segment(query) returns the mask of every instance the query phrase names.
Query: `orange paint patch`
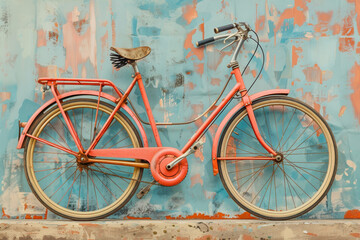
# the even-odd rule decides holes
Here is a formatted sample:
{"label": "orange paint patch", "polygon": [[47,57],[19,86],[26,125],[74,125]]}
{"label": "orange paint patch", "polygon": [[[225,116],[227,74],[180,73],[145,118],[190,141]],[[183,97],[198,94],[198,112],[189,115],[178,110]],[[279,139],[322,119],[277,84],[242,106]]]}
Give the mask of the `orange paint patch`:
{"label": "orange paint patch", "polygon": [[199,25],[199,31],[202,32],[202,37],[204,40],[205,35],[204,34],[204,23],[203,23]]}
{"label": "orange paint patch", "polygon": [[331,12],[318,12],[316,13],[318,18],[318,22],[315,26],[314,24],[314,30],[319,33],[321,33],[321,36],[326,36],[326,33],[329,29],[330,28],[329,25],[330,22],[333,14],[333,11],[329,11]]}
{"label": "orange paint patch", "polygon": [[187,24],[190,24],[192,20],[198,17],[197,10],[196,12],[196,7],[197,1],[195,0],[193,2],[193,4],[187,5],[182,8],[183,16],[184,19],[186,20]]}
{"label": "orange paint patch", "polygon": [[201,76],[204,72],[204,63],[200,63],[198,64],[194,63],[194,66],[196,70],[196,72],[200,74]]}
{"label": "orange paint patch", "polygon": [[360,233],[350,233],[351,236],[358,238],[360,238]]}
{"label": "orange paint patch", "polygon": [[360,219],[360,210],[355,209],[353,210],[349,210],[345,213],[344,218],[345,219]]}
{"label": "orange paint patch", "polygon": [[318,65],[316,64],[315,63],[314,67],[308,67],[303,70],[303,72],[305,75],[306,80],[309,82],[317,82],[321,84],[323,83],[323,78],[322,71]]}
{"label": "orange paint patch", "polygon": [[242,238],[242,240],[254,240],[254,238],[249,235],[245,234],[244,234]]}
{"label": "orange paint patch", "polygon": [[220,84],[221,80],[218,78],[211,78],[211,80],[210,84],[214,86],[220,86]]}
{"label": "orange paint patch", "polygon": [[251,216],[250,213],[248,213],[246,212],[240,215],[235,215],[235,217],[230,217],[230,215],[219,212],[212,215],[212,216],[200,213],[194,213],[194,214],[183,217],[182,215],[177,216],[179,217],[166,216],[166,219],[171,220],[176,220],[195,219],[258,219],[256,218]]}
{"label": "orange paint patch", "polygon": [[341,27],[339,24],[335,24],[331,27],[332,31],[332,35],[336,35],[340,33]]}
{"label": "orange paint patch", "polygon": [[285,19],[294,19],[294,25],[302,26],[305,22],[306,21],[306,17],[305,13],[308,9],[307,5],[306,4],[312,0],[295,0],[294,7],[290,8],[284,10],[280,17],[278,22],[274,30],[276,33],[281,27]]}
{"label": "orange paint patch", "polygon": [[46,46],[47,42],[46,41],[46,35],[45,31],[41,29],[42,30],[38,30],[37,33],[37,47]]}
{"label": "orange paint patch", "polygon": [[137,217],[128,216],[124,217],[124,219],[139,220],[151,220],[151,218],[149,217]]}
{"label": "orange paint patch", "polygon": [[88,223],[79,223],[80,226],[85,226],[98,227],[99,225],[100,224]]}
{"label": "orange paint patch", "polygon": [[256,70],[251,70],[251,73],[253,77],[256,77]]}
{"label": "orange paint patch", "polygon": [[112,20],[112,27],[111,25],[112,29],[112,44],[114,47],[116,40],[116,32],[115,28],[116,30],[115,25],[115,20]]}
{"label": "orange paint patch", "polygon": [[185,85],[187,89],[192,90],[194,89],[196,85],[194,83],[190,82]]}
{"label": "orange paint patch", "polygon": [[31,215],[30,214],[26,214],[25,217],[25,219],[32,219]]}
{"label": "orange paint patch", "polygon": [[11,95],[11,93],[9,92],[0,92],[0,98],[1,102],[3,102],[10,99]]}
{"label": "orange paint patch", "polygon": [[90,62],[94,69],[96,76],[97,74],[97,66],[96,53],[97,49],[96,42],[96,25],[95,12],[94,1],[90,1],[89,10],[89,14],[86,15],[85,19],[79,19],[80,13],[76,6],[73,11],[67,14],[67,22],[63,25],[62,29],[63,35],[63,45],[65,49],[65,72],[70,66],[74,77],[78,76],[79,72],[78,69],[79,65],[85,65],[86,62]]}
{"label": "orange paint patch", "polygon": [[108,48],[108,32],[107,30],[103,37],[101,37],[101,46],[102,50],[101,63],[104,63],[105,59],[105,53],[107,53],[107,51],[106,51]]}
{"label": "orange paint patch", "polygon": [[7,215],[5,212],[4,208],[2,208],[2,218],[6,217],[6,218],[10,219],[10,215]]}
{"label": "orange paint patch", "polygon": [[354,34],[354,27],[353,23],[352,16],[346,16],[348,17],[344,18],[343,22],[342,31],[342,35],[345,36],[353,36]]}
{"label": "orange paint patch", "polygon": [[196,56],[199,60],[202,60],[204,57],[204,48],[196,48],[192,42],[192,38],[196,31],[196,29],[193,29],[187,36],[184,43],[184,48],[186,49],[190,49],[190,51],[187,55],[186,58],[188,58],[192,56]]}
{"label": "orange paint patch", "polygon": [[190,186],[191,188],[195,185],[199,183],[199,185],[200,183],[202,187],[203,185],[203,181],[200,174],[195,174],[195,175],[191,177],[191,184]]}
{"label": "orange paint patch", "polygon": [[338,116],[341,117],[344,113],[346,109],[346,106],[342,106],[340,109]]}
{"label": "orange paint patch", "polygon": [[350,52],[354,50],[355,43],[354,38],[348,37],[344,37],[346,38],[339,38],[339,51],[344,52]]}
{"label": "orange paint patch", "polygon": [[360,96],[360,65],[356,64],[358,63],[356,61],[353,67],[352,67],[350,71],[351,87],[352,88],[354,92],[350,95],[350,99],[351,99],[355,114],[355,116],[358,120],[360,124],[360,100],[359,102]]}
{"label": "orange paint patch", "polygon": [[306,233],[307,235],[312,236],[319,236],[317,234],[311,233]]}

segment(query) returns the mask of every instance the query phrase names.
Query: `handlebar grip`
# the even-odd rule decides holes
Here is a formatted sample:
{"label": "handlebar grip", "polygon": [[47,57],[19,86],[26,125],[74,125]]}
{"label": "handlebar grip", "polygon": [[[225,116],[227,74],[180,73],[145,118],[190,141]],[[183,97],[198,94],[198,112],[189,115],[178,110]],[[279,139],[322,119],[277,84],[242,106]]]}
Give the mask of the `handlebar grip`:
{"label": "handlebar grip", "polygon": [[214,28],[214,32],[217,33],[232,29],[236,27],[236,24],[234,23],[226,25],[220,27]]}
{"label": "handlebar grip", "polygon": [[203,40],[196,42],[196,46],[199,47],[201,46],[209,43],[215,41],[214,37],[209,37],[211,38],[207,38]]}

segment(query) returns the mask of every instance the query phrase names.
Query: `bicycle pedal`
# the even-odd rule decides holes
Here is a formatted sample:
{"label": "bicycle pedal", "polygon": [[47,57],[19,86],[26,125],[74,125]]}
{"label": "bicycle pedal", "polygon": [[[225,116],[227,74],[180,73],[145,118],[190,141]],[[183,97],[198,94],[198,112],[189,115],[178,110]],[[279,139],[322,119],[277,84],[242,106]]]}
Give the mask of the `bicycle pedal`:
{"label": "bicycle pedal", "polygon": [[140,199],[146,195],[150,190],[152,186],[157,182],[155,180],[140,190],[136,195],[138,199]]}

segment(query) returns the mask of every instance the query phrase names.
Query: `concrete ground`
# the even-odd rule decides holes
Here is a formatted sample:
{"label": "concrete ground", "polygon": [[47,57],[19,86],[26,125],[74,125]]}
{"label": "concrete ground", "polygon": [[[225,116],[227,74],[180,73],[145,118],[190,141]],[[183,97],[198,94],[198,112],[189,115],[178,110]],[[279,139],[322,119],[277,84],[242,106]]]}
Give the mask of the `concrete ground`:
{"label": "concrete ground", "polygon": [[0,239],[16,239],[23,240],[42,239],[46,240],[65,239],[172,239],[243,239],[245,240],[258,239],[360,239],[360,220],[302,220],[277,222],[257,220],[168,220],[164,221],[150,220],[128,220],[114,221],[114,220],[90,222],[85,222],[37,220],[0,220]]}

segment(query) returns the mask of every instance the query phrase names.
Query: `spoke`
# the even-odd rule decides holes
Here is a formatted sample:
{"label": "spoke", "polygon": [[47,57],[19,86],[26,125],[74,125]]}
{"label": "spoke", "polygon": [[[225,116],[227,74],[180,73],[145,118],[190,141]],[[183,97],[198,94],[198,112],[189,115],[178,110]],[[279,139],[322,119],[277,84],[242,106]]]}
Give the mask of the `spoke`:
{"label": "spoke", "polygon": [[[95,187],[98,191],[106,203],[108,205],[109,205],[108,201],[106,199],[103,195],[95,184],[94,185]],[[96,172],[91,172],[97,177],[98,179],[98,176],[94,173]]]}
{"label": "spoke", "polygon": [[[263,139],[267,144],[271,146],[271,144],[266,138],[265,133],[264,135],[260,127],[259,128],[260,134],[263,138]],[[260,141],[255,137],[257,136],[253,136],[247,133],[241,129],[237,128],[237,129],[241,131],[250,137],[254,139],[258,142]],[[244,119],[244,122],[248,125],[249,129],[253,129],[252,128],[251,124],[246,121],[246,119]]]}
{"label": "spoke", "polygon": [[45,131],[44,129],[43,133],[47,135],[48,137],[52,139],[57,143],[59,143],[57,144],[63,147],[63,148],[67,148],[71,150],[71,148],[67,145],[69,144],[65,143],[67,146],[68,147],[65,146],[53,137],[48,134],[46,129]]}
{"label": "spoke", "polygon": [[[284,175],[284,182],[287,182],[288,183],[288,187],[291,195],[294,206],[295,209],[296,207],[296,206],[293,194],[291,188],[293,188],[293,189],[298,196],[301,201],[302,201],[302,200],[297,193],[294,188],[289,181],[284,170],[284,169],[279,166],[279,167],[282,171]],[[287,208],[287,200],[285,201],[286,203],[286,210]],[[285,193],[286,191],[286,184],[285,186]],[[283,166],[284,168],[284,165]]]}
{"label": "spoke", "polygon": [[323,145],[325,144],[327,145],[326,141],[325,143],[321,143],[309,145],[304,147],[298,148],[290,149],[286,151],[281,152],[284,154],[285,154],[285,153],[298,150],[303,149],[315,147],[317,146],[318,148]]}
{"label": "spoke", "polygon": [[[52,174],[58,170],[62,168],[62,166],[66,166],[68,164],[72,162],[70,161],[66,163],[66,164],[59,167],[52,172],[50,173],[38,180],[38,182],[42,181],[43,179]],[[67,169],[73,166],[76,162],[76,161],[71,164],[73,165],[68,166]],[[67,171],[66,169],[65,172],[63,174]],[[60,174],[59,178],[61,176]]]}
{"label": "spoke", "polygon": [[[258,153],[264,155],[264,153],[260,151],[259,151],[256,149],[247,144],[241,140],[238,140],[235,138],[237,141],[250,148],[254,150]],[[239,148],[239,150],[245,151],[243,150]]]}
{"label": "spoke", "polygon": [[[60,154],[64,155],[68,155],[69,153],[55,152],[51,152],[39,151],[35,151],[32,153],[39,153],[52,154],[56,154],[56,155]],[[67,148],[65,146],[62,147]]]}
{"label": "spoke", "polygon": [[87,178],[87,211],[89,211],[89,176],[87,168],[85,171],[87,176],[86,180]]}
{"label": "spoke", "polygon": [[265,164],[264,164],[263,168],[260,169],[252,173],[246,175],[240,178],[233,181],[232,182],[240,180],[248,176],[253,175],[241,185],[236,189],[239,190],[241,186],[242,187],[245,184],[258,173],[262,170],[263,170],[268,167],[270,167],[274,164],[270,165],[266,165],[271,161],[269,161]]}
{"label": "spoke", "polygon": [[[58,193],[59,189],[61,189],[64,184],[76,173],[78,169],[76,167],[76,169],[63,183],[51,196],[48,197],[51,198],[56,194],[57,191]],[[50,186],[52,184],[51,182]],[[45,189],[44,190],[45,192]]]}
{"label": "spoke", "polygon": [[[265,121],[267,128],[268,132],[269,140],[271,143],[271,137],[269,128],[266,115],[264,111],[264,108],[262,108],[265,120]],[[270,143],[271,149],[272,147],[274,149],[272,144]]]}
{"label": "spoke", "polygon": [[[310,135],[302,142],[295,148],[296,149],[292,151],[285,156],[287,156],[291,154],[292,153],[305,142],[316,133],[318,129],[321,129],[319,128]],[[290,147],[291,148],[295,143]]]}
{"label": "spoke", "polygon": [[[293,130],[285,141],[285,143],[287,143],[290,137],[294,135],[293,134],[296,130],[297,128],[300,124],[303,119],[306,115],[306,113],[304,113],[302,117],[297,124]],[[281,149],[282,151],[282,148]]]}
{"label": "spoke", "polygon": [[60,167],[58,167],[47,169],[37,170],[35,171],[34,169],[35,174],[37,172],[40,172],[52,170],[57,170],[67,167],[65,165],[67,164],[64,165]]}
{"label": "spoke", "polygon": [[[305,132],[309,127],[313,121],[313,119],[310,123],[302,132],[297,138],[293,144],[288,148],[291,149],[300,138]],[[302,143],[297,146],[298,147],[300,146],[305,142],[315,133],[317,132],[315,131],[314,130],[313,134],[309,135]],[[288,155],[293,152],[293,151],[288,154],[286,155]]]}
{"label": "spoke", "polygon": [[[123,193],[125,191],[119,186],[118,186],[114,180],[111,179],[113,178],[111,178],[106,174],[105,176],[109,178]],[[101,172],[101,169],[97,166],[95,166],[99,169],[100,169]]]}
{"label": "spoke", "polygon": [[259,207],[261,207],[263,200],[264,200],[269,187],[271,184],[272,179],[274,174],[274,170],[271,176],[270,176],[268,180],[267,180],[263,186],[259,191],[257,195],[256,195],[252,201],[255,200],[255,199],[257,196],[262,190],[269,181],[271,182],[267,185],[265,192],[261,201]]}
{"label": "spoke", "polygon": [[74,179],[71,185],[68,189],[64,194],[63,196],[58,203],[59,205],[60,203],[63,199],[67,193],[70,189],[71,187],[71,189],[68,200],[66,208],[67,207],[68,207],[70,202],[71,196],[73,190],[73,186],[75,182],[77,179],[81,174],[80,173],[77,177],[76,174],[76,173],[78,169],[76,169],[76,171],[74,173]]}
{"label": "spoke", "polygon": [[[277,137],[278,143],[279,141],[279,135],[278,130],[277,123],[275,115],[274,107],[275,108],[274,106],[273,109],[272,108],[275,123],[276,129]],[[277,150],[276,148],[275,150]]]}
{"label": "spoke", "polygon": [[[58,135],[63,141],[69,149],[71,149],[64,137],[64,136],[61,135],[58,131],[53,125],[50,121],[49,124],[55,131]],[[63,126],[63,130],[64,128],[68,129],[67,128],[64,124],[59,117],[58,115],[57,118],[59,118],[60,121]],[[55,139],[50,136],[47,132],[43,132],[46,134],[50,137],[56,141]],[[64,146],[57,141],[58,143],[64,147],[66,146]]]}
{"label": "spoke", "polygon": [[[128,136],[126,137],[121,140],[120,140],[108,148],[111,148],[121,142],[125,140],[126,139],[130,138],[130,136]],[[132,145],[132,144],[131,143],[131,145]]]}
{"label": "spoke", "polygon": [[[263,155],[265,155],[264,153],[258,152],[251,152],[243,149],[239,147],[240,148],[237,148],[235,149],[245,152],[243,153],[236,151],[235,153],[237,154],[235,155],[240,154],[250,154],[259,155],[259,153]],[[233,147],[233,146],[228,144],[227,146]],[[227,157],[229,157],[228,155]]]}
{"label": "spoke", "polygon": [[[299,186],[296,182],[296,181],[292,179],[294,178],[292,178],[287,174],[285,172],[286,176],[288,176],[292,181],[292,182],[296,184],[297,187],[298,185],[298,189],[299,188],[310,198],[311,198],[304,190],[304,189]],[[298,173],[304,177],[306,181],[310,183],[315,189],[316,191],[316,188],[302,175],[296,168],[292,166]]]}
{"label": "spoke", "polygon": [[94,172],[98,172],[112,176],[114,176],[119,178],[126,182],[128,184],[130,183],[126,181],[125,180],[125,179],[130,180],[139,181],[136,179],[134,179],[126,177],[121,176],[114,174],[103,172],[100,171],[95,169],[89,168],[90,171]]}
{"label": "spoke", "polygon": [[[326,173],[326,171],[322,171],[308,168],[304,167],[298,167],[300,168],[309,170],[314,171],[321,173]],[[286,164],[285,162],[285,165],[292,165],[290,164]],[[293,164],[296,166],[298,165]]]}
{"label": "spoke", "polygon": [[[276,185],[276,176],[274,173],[274,187],[275,197],[276,211],[278,210],[277,204],[277,200]],[[278,166],[275,171],[275,173],[276,173]]]}
{"label": "spoke", "polygon": [[[95,183],[94,182],[93,177],[89,175],[87,170],[88,177],[90,177],[91,182],[92,180],[94,192],[97,205],[97,209],[101,208],[99,206],[99,205],[97,196],[95,187],[96,187]],[[91,174],[92,176],[93,172],[91,172]]]}
{"label": "spoke", "polygon": [[[101,182],[101,179],[94,173],[97,178],[105,187],[114,198],[114,199],[118,199],[116,197],[112,192],[102,180]],[[106,176],[109,178],[107,175]]]}
{"label": "spoke", "polygon": [[79,186],[79,190],[78,197],[79,195],[78,200],[78,210],[80,210],[81,195],[81,185],[82,175],[82,171],[80,171],[80,175]]}
{"label": "spoke", "polygon": [[82,112],[81,123],[81,134],[80,132],[81,137],[80,138],[82,142],[83,140],[83,136],[82,132],[83,130],[83,122],[84,108],[82,108]]}
{"label": "spoke", "polygon": [[[263,165],[259,167],[255,167],[246,169],[242,169],[235,171],[229,172],[227,173],[232,173],[244,171],[255,169],[263,167]],[[227,163],[229,162],[228,160]],[[240,161],[235,161],[238,162]]]}
{"label": "spoke", "polygon": [[122,132],[125,128],[122,126],[122,128],[109,140],[101,147],[101,149],[105,148],[107,144],[111,141]]}
{"label": "spoke", "polygon": [[276,149],[278,149],[280,147],[281,143],[282,140],[285,135],[286,132],[289,126],[294,115],[296,111],[296,109],[294,109],[294,111],[285,129],[285,131],[283,131],[282,136],[280,140]]}
{"label": "spoke", "polygon": [[[258,170],[259,171],[256,177],[248,187],[245,192],[249,192],[248,191],[253,184],[260,175],[261,169],[260,171]],[[264,171],[266,164],[267,166],[268,161],[263,167],[262,171],[263,169]],[[246,181],[245,183],[242,185],[245,185]],[[274,165],[275,164],[271,165],[274,166]],[[249,180],[248,178],[247,182]]]}
{"label": "spoke", "polygon": [[[295,169],[300,169],[311,176],[317,179],[318,179],[319,182],[322,182],[322,180],[315,176],[310,173],[297,165],[292,163],[286,158],[284,159],[290,163],[290,166],[295,167],[297,168]],[[315,189],[316,190],[317,190],[312,184],[308,181]],[[304,176],[303,177],[307,180]],[[300,171],[299,173],[301,174]]]}
{"label": "spoke", "polygon": [[317,155],[322,154],[326,154],[329,152],[316,152],[314,153],[298,153],[288,154],[285,156],[296,155]]}
{"label": "spoke", "polygon": [[[285,197],[285,201],[286,211],[287,209],[287,200],[286,187],[285,178],[285,174],[283,178],[284,180],[284,187]],[[282,164],[284,168],[284,163],[282,160]],[[280,168],[281,170],[281,167]]]}
{"label": "spoke", "polygon": [[[63,122],[59,116],[60,115],[57,115],[57,119],[58,117],[60,121],[63,126],[63,129],[66,129],[67,131],[70,135],[71,136],[72,136],[70,130],[69,130],[67,125],[65,125],[67,124]],[[71,123],[70,116],[69,118],[69,122]],[[65,113],[67,117],[68,115],[67,111],[66,113]],[[67,144],[65,140],[64,140],[66,144]],[[75,144],[75,139],[74,142]],[[64,133],[65,135],[65,132]]]}

